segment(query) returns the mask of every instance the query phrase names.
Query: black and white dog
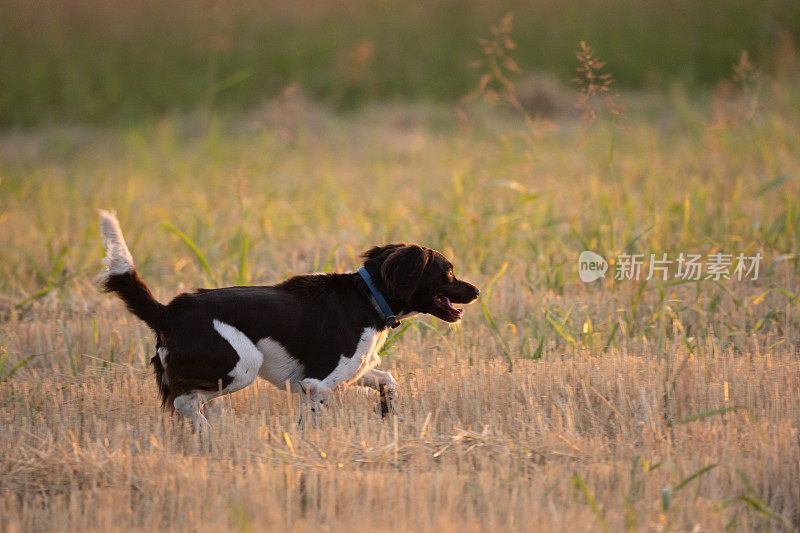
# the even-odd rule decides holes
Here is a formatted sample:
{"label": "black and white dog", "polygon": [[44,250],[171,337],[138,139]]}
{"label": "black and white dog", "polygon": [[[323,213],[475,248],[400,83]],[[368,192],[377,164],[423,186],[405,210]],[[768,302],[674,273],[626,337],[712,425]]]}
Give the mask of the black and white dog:
{"label": "black and white dog", "polygon": [[468,304],[479,296],[478,287],[454,277],[453,266],[440,252],[414,244],[392,244],[374,247],[363,254],[364,264],[356,273],[299,275],[273,286],[245,286],[199,290],[178,295],[167,306],[156,301],[137,273],[117,220],[112,213],[101,211],[101,232],[106,252],[101,282],[103,289],[118,294],[131,312],[150,326],[157,337],[156,354],[151,360],[163,405],[191,419],[199,430],[209,425],[201,409],[210,399],[248,387],[258,375],[279,387],[289,385],[292,392],[300,393],[302,401],[309,400],[312,412],[325,403],[327,392],[339,386],[354,383],[380,390],[384,415],[397,394],[395,379],[390,373],[374,369],[389,327],[396,327],[400,319],[423,312],[449,322],[459,322],[462,312],[451,304]]}

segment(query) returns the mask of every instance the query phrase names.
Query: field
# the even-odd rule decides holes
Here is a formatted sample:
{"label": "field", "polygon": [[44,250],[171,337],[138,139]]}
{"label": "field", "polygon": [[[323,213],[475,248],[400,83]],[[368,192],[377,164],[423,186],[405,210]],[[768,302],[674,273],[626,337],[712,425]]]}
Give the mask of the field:
{"label": "field", "polygon": [[[342,115],[294,85],[246,111],[221,111],[211,106],[139,121],[96,125],[55,123],[0,133],[0,530],[11,531],[207,530],[546,531],[706,531],[797,530],[800,526],[800,136],[800,90],[796,55],[788,52],[769,75],[735,55],[728,80],[711,91],[675,84],[666,92],[623,90],[613,104],[550,79],[546,95],[566,102],[566,110],[543,119],[491,83],[460,104],[375,101]],[[453,259],[458,275],[482,287],[482,296],[455,328],[425,316],[409,320],[391,335],[379,368],[391,370],[400,385],[395,416],[381,420],[373,391],[343,390],[316,423],[297,427],[298,401],[265,382],[229,396],[209,441],[199,437],[184,420],[161,411],[148,362],[155,349],[151,332],[93,284],[103,253],[97,225],[97,208],[115,208],[141,275],[162,302],[193,287],[275,282],[295,273],[354,270],[360,253],[373,244],[413,240],[440,250]],[[758,279],[680,280],[672,267],[668,279],[614,280],[620,254],[651,254],[731,254],[762,255]],[[605,279],[583,284],[578,277],[578,255],[589,249],[612,261]],[[571,110],[576,101],[599,114],[591,125]]]}

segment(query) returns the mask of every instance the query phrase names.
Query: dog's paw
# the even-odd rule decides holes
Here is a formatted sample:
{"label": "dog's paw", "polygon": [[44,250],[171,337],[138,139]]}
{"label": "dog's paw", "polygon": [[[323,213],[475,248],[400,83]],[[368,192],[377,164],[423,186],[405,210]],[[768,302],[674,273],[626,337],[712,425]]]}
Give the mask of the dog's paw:
{"label": "dog's paw", "polygon": [[386,418],[389,414],[394,412],[394,403],[398,396],[396,383],[391,383],[380,386],[380,396],[381,400],[380,404],[382,417]]}
{"label": "dog's paw", "polygon": [[397,391],[397,382],[391,374],[387,372],[387,380],[384,386],[388,398],[393,401],[397,399],[398,392]]}
{"label": "dog's paw", "polygon": [[398,397],[398,393],[396,383],[385,385],[384,389],[384,393],[387,399],[391,402],[396,401]]}

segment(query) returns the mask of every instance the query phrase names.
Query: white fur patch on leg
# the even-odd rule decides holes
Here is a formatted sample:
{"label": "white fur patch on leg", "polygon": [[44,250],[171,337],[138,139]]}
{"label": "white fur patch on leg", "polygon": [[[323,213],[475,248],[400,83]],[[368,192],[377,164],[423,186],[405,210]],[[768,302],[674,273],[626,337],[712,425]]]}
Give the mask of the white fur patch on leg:
{"label": "white fur patch on leg", "polygon": [[210,425],[207,420],[200,411],[203,401],[201,401],[201,394],[198,390],[178,396],[174,401],[173,404],[177,412],[181,415],[191,420],[195,429],[201,433],[207,433],[210,429]]}
{"label": "white fur patch on leg", "polygon": [[378,331],[368,326],[363,331],[354,353],[348,357],[342,354],[337,365],[331,373],[321,381],[323,388],[334,388],[354,382],[359,378],[378,361],[378,354],[387,336],[387,330]]}
{"label": "white fur patch on leg", "polygon": [[397,383],[391,373],[374,369],[369,369],[364,374],[357,382],[357,385],[365,387],[369,387],[379,391],[384,387],[389,400],[397,400]]}
{"label": "white fur patch on leg", "polygon": [[315,423],[317,415],[325,408],[328,391],[319,380],[312,378],[307,378],[292,384],[292,392],[299,393],[300,400],[298,426],[304,426],[304,416],[306,409],[310,412],[312,423]]}
{"label": "white fur patch on leg", "polygon": [[126,244],[118,221],[114,213],[108,211],[100,210],[100,228],[104,246],[106,249],[106,256],[103,260],[105,269],[100,276],[101,280],[109,276],[128,273],[134,271],[134,265],[132,256]]}
{"label": "white fur patch on leg", "polygon": [[206,418],[210,423],[218,421],[221,416],[225,402],[225,397],[219,397],[209,399],[204,403],[200,409],[201,414],[206,417]]}
{"label": "white fur patch on leg", "polygon": [[217,319],[213,319],[213,328],[231,345],[239,357],[239,360],[233,369],[228,374],[233,380],[224,390],[224,392],[233,392],[248,386],[253,383],[264,361],[264,357],[253,342],[241,331],[234,327]]}

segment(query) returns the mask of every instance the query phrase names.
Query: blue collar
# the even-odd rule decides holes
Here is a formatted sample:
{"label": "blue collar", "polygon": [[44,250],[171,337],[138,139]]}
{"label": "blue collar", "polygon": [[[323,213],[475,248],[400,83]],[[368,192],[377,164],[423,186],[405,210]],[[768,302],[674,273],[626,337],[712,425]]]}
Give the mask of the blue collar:
{"label": "blue collar", "polygon": [[368,291],[364,291],[373,306],[381,318],[388,327],[395,328],[399,326],[400,322],[389,306],[382,294],[375,286],[373,281],[370,275],[367,271],[365,267],[361,267],[357,272],[365,284]]}

